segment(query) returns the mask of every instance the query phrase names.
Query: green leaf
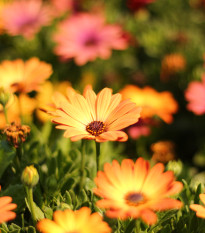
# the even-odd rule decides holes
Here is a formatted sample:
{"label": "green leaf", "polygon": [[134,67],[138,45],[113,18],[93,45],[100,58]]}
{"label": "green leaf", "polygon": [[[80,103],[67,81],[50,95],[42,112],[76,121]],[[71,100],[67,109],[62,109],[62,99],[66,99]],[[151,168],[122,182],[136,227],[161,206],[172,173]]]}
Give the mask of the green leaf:
{"label": "green leaf", "polygon": [[72,199],[70,194],[67,190],[65,193],[65,200],[68,205],[72,205]]}
{"label": "green leaf", "polygon": [[27,233],[36,233],[36,229],[32,226],[29,226],[27,230]]}
{"label": "green leaf", "polygon": [[8,231],[7,231],[3,228],[0,227],[0,229],[1,233],[8,233]]}
{"label": "green leaf", "polygon": [[52,208],[45,206],[44,205],[42,209],[44,213],[46,218],[51,219],[52,219],[53,215],[53,211]]}
{"label": "green leaf", "polygon": [[13,223],[9,226],[10,231],[11,230],[17,230],[21,229],[21,227]]}
{"label": "green leaf", "polygon": [[6,141],[1,141],[0,146],[0,179],[1,177],[8,166],[10,164],[11,164],[15,156],[15,152],[12,148],[11,145],[10,147]]}
{"label": "green leaf", "polygon": [[10,231],[9,230],[6,223],[4,223],[6,222],[2,223],[2,228],[0,229],[2,229],[6,232]]}
{"label": "green leaf", "polygon": [[132,220],[131,220],[127,227],[126,228],[126,229],[124,233],[129,233],[133,232],[133,231],[136,227],[136,220],[134,219]]}
{"label": "green leaf", "polygon": [[88,199],[87,195],[84,189],[82,191],[81,189],[79,196],[78,195],[78,200],[82,203],[86,202]]}
{"label": "green leaf", "polygon": [[[34,210],[35,218],[36,216],[37,220],[39,220],[45,218],[44,214],[41,209],[37,206],[35,202],[33,202]],[[31,213],[30,207],[28,203],[27,198],[25,198],[25,200],[27,207]]]}
{"label": "green leaf", "polygon": [[18,229],[14,230],[8,232],[10,233],[20,233],[21,231],[21,229]]}
{"label": "green leaf", "polygon": [[22,184],[18,184],[14,185],[11,185],[6,189],[1,192],[1,195],[4,196],[11,196],[13,200],[12,202],[17,204],[17,207],[16,212],[18,212],[23,211],[21,210],[25,208],[25,192],[24,188]]}
{"label": "green leaf", "polygon": [[196,193],[194,199],[194,203],[197,204],[199,203],[200,197],[199,199],[199,194],[203,193],[204,188],[202,184],[199,184],[197,187]]}

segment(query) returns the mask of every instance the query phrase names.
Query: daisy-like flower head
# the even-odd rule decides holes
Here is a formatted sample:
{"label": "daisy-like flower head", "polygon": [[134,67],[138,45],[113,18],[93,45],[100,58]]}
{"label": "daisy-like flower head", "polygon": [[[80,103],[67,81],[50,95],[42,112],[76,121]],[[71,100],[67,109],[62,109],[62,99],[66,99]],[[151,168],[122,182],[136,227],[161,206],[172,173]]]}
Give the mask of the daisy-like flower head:
{"label": "daisy-like flower head", "polygon": [[[2,196],[4,197],[0,197],[0,224],[2,224],[4,222],[14,219],[16,216],[16,212],[15,214],[12,210],[16,209],[17,205],[13,203],[10,202],[12,202],[12,198],[9,196]],[[0,188],[1,190],[1,186]]]}
{"label": "daisy-like flower head", "polygon": [[111,55],[111,49],[123,50],[127,48],[127,40],[123,36],[123,32],[120,26],[116,25],[106,24],[105,19],[102,15],[91,14],[87,13],[80,13],[71,17],[60,23],[58,31],[54,37],[55,42],[56,41],[57,45],[55,49],[55,53],[60,56],[65,60],[73,57],[77,65],[83,65],[89,61],[93,61],[97,58],[108,59]]}
{"label": "daisy-like flower head", "polygon": [[5,90],[9,90],[12,92],[22,92],[27,93],[33,91],[37,91],[43,82],[52,74],[52,69],[51,65],[41,61],[38,58],[34,57],[24,62],[23,60],[19,59],[13,61],[5,60],[0,64],[0,86],[4,88]]}
{"label": "daisy-like flower head", "polygon": [[129,98],[138,105],[142,107],[142,111],[141,115],[142,119],[152,118],[156,115],[157,116],[167,123],[171,123],[173,120],[172,114],[176,113],[178,109],[178,105],[177,103],[170,92],[166,91],[162,92],[158,92],[154,89],[148,86],[143,88],[140,88],[136,86],[132,85],[127,85],[119,92],[122,94],[123,98]]}
{"label": "daisy-like flower head", "polygon": [[48,7],[43,5],[43,4],[42,0],[17,0],[10,3],[9,3],[3,8],[2,13],[2,17],[3,23],[5,28],[8,33],[14,36],[17,35],[21,35],[28,39],[30,39],[40,30],[42,26],[48,25],[50,21],[50,11]]}
{"label": "daisy-like flower head", "polygon": [[47,233],[66,233],[64,232],[71,233],[89,233],[94,231],[96,233],[109,233],[111,232],[111,228],[109,227],[107,223],[102,220],[102,216],[98,213],[92,213],[91,215],[91,210],[87,207],[82,207],[82,208],[76,211],[74,211],[67,209],[63,211],[55,211],[53,216],[53,220],[48,219],[44,219],[40,220],[37,224],[37,228],[40,232]]}
{"label": "daisy-like flower head", "polygon": [[142,158],[138,158],[135,163],[129,159],[123,159],[121,166],[115,159],[112,164],[106,163],[104,166],[104,171],[98,171],[95,181],[97,188],[93,189],[95,194],[103,198],[96,203],[98,207],[107,209],[106,213],[109,218],[116,218],[125,219],[129,217],[134,218],[141,218],[146,224],[155,224],[157,221],[157,217],[154,211],[161,211],[175,208],[179,208],[183,205],[179,200],[171,199],[170,195],[176,194],[181,191],[183,186],[182,183],[174,180],[174,176],[172,171],[163,172],[165,166],[161,163],[156,164],[154,167],[150,168],[149,163]]}
{"label": "daisy-like flower head", "polygon": [[202,78],[202,82],[198,81],[194,81],[190,82],[186,90],[185,91],[185,97],[188,102],[187,109],[191,111],[197,115],[200,115],[205,114],[205,74]]}
{"label": "daisy-like flower head", "polygon": [[[192,210],[196,212],[196,216],[202,218],[204,218],[205,220],[205,206],[204,206],[197,204],[191,204],[190,207]],[[200,194],[199,197],[203,204],[205,205],[205,194]]]}
{"label": "daisy-like flower head", "polygon": [[71,139],[72,141],[76,141],[82,139],[94,139],[98,142],[111,141],[126,141],[128,137],[126,133],[120,130],[126,127],[137,122],[139,118],[141,109],[137,107],[135,103],[131,102],[130,100],[126,100],[122,101],[121,94],[116,94],[112,95],[112,90],[108,88],[105,88],[96,95],[91,88],[86,88],[83,95],[77,94],[72,88],[68,88],[67,96],[66,97],[58,93],[54,96],[54,102],[57,108],[57,110],[49,113],[55,117],[51,120],[55,123],[59,125],[55,127],[57,128],[66,130],[64,136]]}

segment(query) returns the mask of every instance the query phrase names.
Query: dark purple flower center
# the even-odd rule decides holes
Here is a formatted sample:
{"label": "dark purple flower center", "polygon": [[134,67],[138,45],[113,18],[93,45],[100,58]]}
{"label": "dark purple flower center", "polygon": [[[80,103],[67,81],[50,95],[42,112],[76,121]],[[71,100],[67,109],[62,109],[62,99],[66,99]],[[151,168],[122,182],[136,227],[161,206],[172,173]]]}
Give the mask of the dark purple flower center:
{"label": "dark purple flower center", "polygon": [[126,194],[124,198],[126,203],[131,206],[136,206],[145,202],[146,198],[145,197],[142,193],[138,192],[128,192],[130,193]]}
{"label": "dark purple flower center", "polygon": [[95,136],[97,136],[104,132],[105,130],[105,124],[103,122],[99,121],[94,121],[90,123],[86,126],[86,131]]}
{"label": "dark purple flower center", "polygon": [[87,46],[93,46],[97,45],[98,41],[97,38],[93,37],[88,38],[86,41],[85,39],[84,45]]}

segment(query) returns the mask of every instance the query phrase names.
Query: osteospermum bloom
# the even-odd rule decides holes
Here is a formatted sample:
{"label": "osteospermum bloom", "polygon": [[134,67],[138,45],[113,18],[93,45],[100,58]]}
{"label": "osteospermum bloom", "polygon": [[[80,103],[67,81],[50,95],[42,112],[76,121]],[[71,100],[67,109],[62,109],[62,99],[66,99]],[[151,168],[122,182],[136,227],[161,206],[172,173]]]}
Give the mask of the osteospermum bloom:
{"label": "osteospermum bloom", "polygon": [[53,216],[53,220],[48,219],[44,219],[40,220],[37,224],[37,228],[40,232],[47,233],[66,233],[64,232],[72,233],[76,232],[77,233],[89,233],[94,231],[96,233],[109,233],[112,231],[111,230],[107,223],[102,220],[102,216],[98,213],[92,213],[91,215],[91,210],[87,207],[83,207],[77,211],[73,211],[69,209],[67,209],[63,211],[55,211]]}
{"label": "osteospermum bloom", "polygon": [[11,1],[11,3],[7,3],[7,4],[2,11],[2,18],[4,26],[6,30],[9,34],[14,36],[17,35],[21,35],[29,39],[33,37],[36,33],[40,31],[41,27],[47,25],[50,21],[50,12],[48,7],[43,5],[43,4],[42,0],[17,0],[15,1]]}
{"label": "osteospermum bloom", "polygon": [[97,58],[108,59],[111,55],[111,49],[123,50],[127,48],[127,40],[123,36],[123,32],[120,26],[116,25],[106,24],[105,19],[102,15],[98,15],[86,13],[81,13],[73,16],[65,20],[59,24],[58,31],[54,37],[55,42],[56,41],[57,45],[55,49],[55,53],[60,56],[65,60],[66,59],[74,58],[75,62],[79,65],[83,65],[89,61],[93,61]]}
{"label": "osteospermum bloom", "polygon": [[12,92],[25,92],[25,93],[33,91],[37,91],[44,82],[52,73],[52,69],[51,65],[39,60],[38,58],[34,57],[24,62],[23,60],[19,59],[11,61],[7,60],[4,60],[0,65],[0,86],[4,88],[5,90],[9,90]]}
{"label": "osteospermum bloom", "polygon": [[[201,218],[205,218],[205,206],[204,206],[197,204],[191,204],[190,207],[192,210],[196,212],[196,216]],[[199,197],[203,204],[205,205],[205,194],[200,194]]]}
{"label": "osteospermum bloom", "polygon": [[171,209],[180,208],[183,204],[178,200],[173,199],[169,197],[180,192],[183,186],[182,183],[174,180],[174,176],[172,171],[163,172],[165,166],[161,163],[156,164],[154,167],[150,168],[149,163],[142,158],[138,158],[135,163],[129,159],[123,159],[121,166],[115,159],[112,164],[106,163],[104,166],[104,171],[98,171],[95,181],[97,188],[93,189],[95,194],[103,198],[96,203],[98,207],[107,209],[106,215],[111,218],[116,218],[125,219],[130,217],[133,218],[140,218],[148,224],[155,224],[157,221],[157,217],[154,211],[161,211]]}
{"label": "osteospermum bloom", "polygon": [[201,82],[199,81],[194,81],[190,82],[186,90],[185,91],[185,97],[188,102],[187,109],[193,112],[197,115],[200,115],[205,114],[205,75],[204,75]]}
{"label": "osteospermum bloom", "polygon": [[[14,219],[16,217],[16,213],[12,211],[12,210],[16,209],[17,205],[13,203],[10,202],[12,202],[12,198],[9,196],[2,196],[4,197],[0,197],[0,224],[2,224],[4,222]],[[1,186],[0,188],[1,190]]]}
{"label": "osteospermum bloom", "polygon": [[51,120],[55,123],[59,125],[55,127],[57,128],[65,130],[64,137],[71,138],[72,141],[76,141],[82,139],[94,139],[98,142],[108,141],[126,141],[128,137],[126,133],[120,130],[126,127],[137,122],[139,118],[141,109],[137,107],[135,103],[131,102],[130,100],[126,100],[122,101],[122,97],[119,93],[112,95],[112,90],[108,88],[105,88],[96,95],[91,88],[86,88],[83,95],[78,94],[70,87],[68,91],[66,97],[65,97],[59,93],[54,97],[55,105],[56,103],[57,110],[49,113],[55,117]]}
{"label": "osteospermum bloom", "polygon": [[142,119],[150,118],[156,115],[157,116],[167,123],[171,123],[173,120],[172,114],[176,113],[178,109],[178,105],[177,103],[170,92],[166,91],[162,92],[158,92],[154,89],[148,86],[143,88],[140,88],[136,86],[132,85],[127,85],[119,92],[122,94],[123,98],[130,98],[131,100],[132,101],[136,103],[136,105],[142,107],[142,111],[141,114]]}

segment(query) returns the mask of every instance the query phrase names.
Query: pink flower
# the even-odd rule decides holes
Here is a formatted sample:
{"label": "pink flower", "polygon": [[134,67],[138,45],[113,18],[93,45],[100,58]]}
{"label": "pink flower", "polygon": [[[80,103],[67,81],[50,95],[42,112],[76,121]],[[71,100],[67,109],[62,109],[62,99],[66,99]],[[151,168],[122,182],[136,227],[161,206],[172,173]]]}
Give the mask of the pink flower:
{"label": "pink flower", "polygon": [[21,35],[27,38],[27,39],[31,39],[34,35],[36,33],[41,29],[41,27],[48,24],[50,20],[50,11],[48,7],[47,6],[43,6],[42,0],[17,0],[12,2],[7,4],[7,5],[2,11],[2,19],[4,23],[6,31],[10,34],[14,36],[17,35]]}
{"label": "pink flower", "polygon": [[188,102],[187,109],[193,112],[197,115],[200,115],[205,114],[205,74],[202,79],[202,82],[196,81],[192,81],[194,82],[189,83],[188,87],[185,92],[185,97]]}
{"label": "pink flower", "polygon": [[59,30],[54,37],[54,39],[57,43],[55,50],[56,54],[60,56],[65,60],[73,58],[78,65],[83,65],[89,61],[94,61],[98,57],[104,59],[108,59],[111,55],[111,49],[116,49],[121,50],[126,49],[128,44],[126,39],[123,36],[123,32],[119,26],[115,25],[105,24],[105,19],[103,16],[99,15],[85,13],[81,13],[73,16],[60,23]]}

